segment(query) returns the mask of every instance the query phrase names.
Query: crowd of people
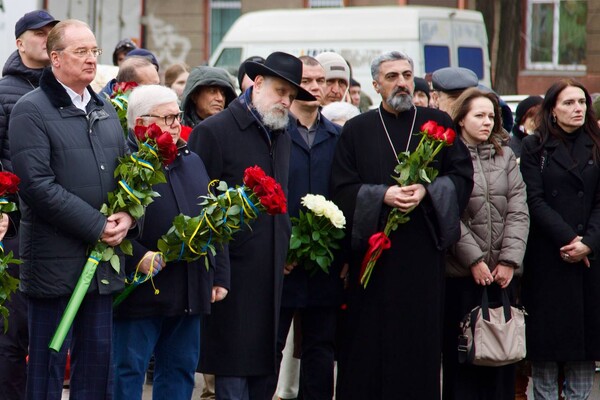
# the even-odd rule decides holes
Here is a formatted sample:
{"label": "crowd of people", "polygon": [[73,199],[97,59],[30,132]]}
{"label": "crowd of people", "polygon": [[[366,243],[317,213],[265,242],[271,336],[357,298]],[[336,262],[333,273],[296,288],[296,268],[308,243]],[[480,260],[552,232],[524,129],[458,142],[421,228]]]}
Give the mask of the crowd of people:
{"label": "crowd of people", "polygon": [[[89,25],[77,20],[59,21],[42,9],[25,14],[15,25],[16,49],[6,62],[0,81],[0,159],[2,168],[19,176],[19,212],[0,219],[0,240],[24,263],[9,266],[9,272],[20,279],[19,288],[5,304],[10,311],[7,330],[0,333],[0,399],[61,399],[68,359],[71,399],[141,399],[147,369],[152,365],[153,398],[191,399],[197,371],[204,374],[204,398],[251,400],[292,399],[526,399],[521,380],[532,380],[534,399],[587,399],[592,391],[596,360],[600,360],[600,275],[597,255],[600,250],[600,129],[592,97],[585,87],[573,79],[558,80],[541,96],[532,94],[517,106],[515,119],[504,101],[466,68],[447,67],[417,78],[411,56],[397,50],[381,54],[371,62],[372,85],[381,98],[365,100],[345,58],[334,52],[297,56],[281,52],[252,57],[241,63],[236,80],[222,68],[173,64],[161,74],[159,59],[127,38],[118,43],[112,56],[119,74],[97,93],[91,87],[101,50]],[[242,186],[245,168],[257,165],[279,182],[287,198],[288,214],[259,216],[250,229],[242,229],[229,244],[199,260],[166,262],[156,245],[178,214],[194,216],[201,212],[198,197],[206,194],[213,179]],[[484,290],[493,302],[506,293],[513,304],[523,304],[527,313],[527,361],[495,368],[460,363],[458,339],[462,317],[480,304]],[[163,169],[167,182],[154,186],[159,195],[138,220],[123,211],[105,217],[100,208],[117,184],[114,178],[119,159],[138,149],[133,130],[155,124],[170,135],[178,150],[176,159]],[[332,200],[346,215],[346,234],[328,272],[307,270],[302,263],[287,262],[292,218],[302,213],[301,198],[310,193]],[[417,151],[421,127],[428,122],[456,130],[457,140],[436,154],[432,164],[438,173],[433,181],[399,186],[393,178],[399,154]],[[63,346],[56,352],[48,347],[91,249],[99,241],[114,247],[127,238],[132,242],[133,256],[120,255],[120,267],[102,259]],[[394,209],[411,216],[392,230],[367,286],[361,283],[367,249]],[[119,83],[137,83],[128,98],[126,135],[109,98]],[[138,272],[154,276],[152,285],[144,283],[115,308],[112,298],[124,289],[126,277]],[[290,354],[299,359],[299,368],[290,367]]]}

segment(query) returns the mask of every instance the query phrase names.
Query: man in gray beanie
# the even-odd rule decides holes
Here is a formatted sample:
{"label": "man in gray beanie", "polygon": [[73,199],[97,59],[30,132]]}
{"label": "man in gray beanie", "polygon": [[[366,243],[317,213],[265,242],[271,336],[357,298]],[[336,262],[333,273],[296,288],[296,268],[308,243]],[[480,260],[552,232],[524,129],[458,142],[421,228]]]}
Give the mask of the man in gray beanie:
{"label": "man in gray beanie", "polygon": [[322,65],[325,70],[326,84],[325,92],[321,104],[324,106],[333,102],[342,101],[347,93],[350,80],[350,68],[342,56],[333,52],[324,52],[319,54],[314,58]]}

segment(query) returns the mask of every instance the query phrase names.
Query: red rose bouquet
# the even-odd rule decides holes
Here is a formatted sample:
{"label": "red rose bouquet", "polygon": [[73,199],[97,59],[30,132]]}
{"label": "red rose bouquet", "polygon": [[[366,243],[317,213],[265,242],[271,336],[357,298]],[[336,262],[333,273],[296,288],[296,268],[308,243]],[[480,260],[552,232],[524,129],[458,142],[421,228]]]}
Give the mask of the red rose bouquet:
{"label": "red rose bouquet", "polygon": [[[287,212],[287,206],[286,199],[280,184],[266,174],[259,166],[246,168],[243,179],[244,185],[231,188],[222,180],[216,187],[217,194],[210,193],[201,197],[203,208],[200,215],[192,217],[181,215],[175,217],[172,228],[158,241],[158,248],[164,255],[166,261],[184,260],[189,261],[196,261],[210,252],[216,255],[216,245],[224,244],[230,241],[235,233],[245,225],[249,227],[252,220],[256,219],[262,211],[270,215],[282,214]],[[213,181],[211,185],[217,184]]]}
{"label": "red rose bouquet", "polygon": [[[9,310],[4,306],[4,302],[9,299],[12,294],[18,289],[18,280],[10,275],[7,270],[9,264],[21,264],[20,260],[14,259],[12,251],[7,254],[4,253],[4,247],[0,240],[0,316],[3,320],[4,332],[8,330],[8,322]],[[0,216],[6,212],[11,212],[17,210],[17,206],[15,202],[11,201],[7,196],[16,194],[20,180],[17,176],[10,172],[0,172]]]}
{"label": "red rose bouquet", "polygon": [[[430,183],[437,177],[438,171],[429,165],[444,146],[452,145],[456,135],[453,129],[443,127],[431,120],[422,125],[420,134],[422,138],[414,152],[403,152],[398,155],[398,164],[394,170],[395,174],[394,178],[400,187],[420,183]],[[360,282],[366,288],[375,265],[383,250],[390,248],[389,234],[398,228],[399,224],[406,223],[410,219],[408,215],[413,209],[403,212],[396,208],[392,208],[383,231],[373,234],[369,239],[369,247],[361,265]]]}
{"label": "red rose bouquet", "polygon": [[129,95],[134,88],[139,85],[135,82],[118,82],[113,86],[113,90],[109,97],[109,99],[116,111],[123,130],[126,138],[128,134],[127,115],[128,99]]}
{"label": "red rose bouquet", "polygon": [[[258,217],[261,212],[265,212],[270,215],[282,214],[287,212],[287,203],[281,185],[257,166],[246,168],[243,179],[244,185],[231,188],[223,181],[214,181],[209,184],[209,194],[200,197],[203,208],[200,215],[191,217],[182,214],[175,217],[172,226],[166,234],[158,241],[157,246],[165,262],[185,260],[189,262],[204,258],[206,268],[209,269],[207,253],[216,254],[216,248],[231,241],[234,234],[245,226],[251,227],[250,223]],[[118,297],[112,305],[116,306],[122,302],[136,286],[150,279],[150,276],[143,276],[136,273],[129,281],[129,286]],[[215,187],[216,194],[210,191],[210,187]],[[154,274],[159,272],[155,270]]]}
{"label": "red rose bouquet", "polygon": [[[108,204],[103,204],[100,210],[104,215],[108,216],[118,212],[126,212],[137,220],[142,217],[146,208],[158,194],[152,189],[153,185],[167,182],[162,167],[171,163],[177,155],[177,148],[171,135],[167,132],[163,132],[155,123],[147,127],[137,126],[134,131],[138,144],[138,151],[121,158],[115,172],[115,176],[118,180],[117,189],[108,193]],[[97,265],[101,261],[109,261],[112,267],[118,272],[120,271],[120,260],[114,249],[103,242],[99,241],[92,250],[54,336],[49,347],[58,352],[62,346],[63,342],[94,275]],[[128,255],[132,255],[132,244],[127,240],[123,240],[119,246],[123,253]]]}

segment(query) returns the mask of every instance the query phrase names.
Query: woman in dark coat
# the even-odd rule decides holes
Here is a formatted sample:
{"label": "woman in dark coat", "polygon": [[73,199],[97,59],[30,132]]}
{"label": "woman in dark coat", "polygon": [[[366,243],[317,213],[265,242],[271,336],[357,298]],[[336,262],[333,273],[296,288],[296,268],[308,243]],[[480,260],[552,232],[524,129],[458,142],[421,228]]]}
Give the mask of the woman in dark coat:
{"label": "woman in dark coat", "polygon": [[181,261],[164,264],[157,256],[157,241],[171,226],[174,217],[181,213],[191,216],[199,215],[200,211],[198,196],[206,194],[209,180],[204,164],[198,156],[187,149],[186,143],[180,139],[180,113],[175,92],[171,89],[156,85],[147,85],[135,89],[129,97],[128,124],[131,128],[137,125],[147,126],[155,122],[163,131],[171,133],[179,151],[176,159],[164,169],[167,182],[153,187],[160,195],[147,207],[141,236],[133,242],[133,257],[127,257],[126,268],[128,275],[132,275],[138,266],[141,273],[148,273],[154,257],[154,268],[162,269],[153,279],[153,284],[147,282],[139,285],[115,310],[114,335],[115,387],[114,399],[141,399],[142,390],[145,374],[151,355],[155,355],[153,398],[190,399],[193,391],[195,372],[199,357],[200,335],[200,315],[210,313],[211,302],[223,299],[229,286],[227,270],[221,268],[215,269],[212,259],[210,269],[205,268],[204,260],[189,263]]}
{"label": "woman in dark coat", "polygon": [[557,379],[558,369],[562,366],[566,378],[564,392],[567,398],[586,399],[592,389],[595,367],[594,360],[600,359],[600,268],[596,256],[600,250],[600,171],[599,166],[600,131],[594,117],[588,92],[580,83],[572,80],[561,80],[550,87],[543,100],[539,127],[536,134],[524,137],[521,158],[521,171],[527,187],[527,198],[531,219],[531,227],[524,263],[522,299],[529,316],[527,320],[527,337],[528,357],[532,363],[532,374],[536,399],[558,399]]}

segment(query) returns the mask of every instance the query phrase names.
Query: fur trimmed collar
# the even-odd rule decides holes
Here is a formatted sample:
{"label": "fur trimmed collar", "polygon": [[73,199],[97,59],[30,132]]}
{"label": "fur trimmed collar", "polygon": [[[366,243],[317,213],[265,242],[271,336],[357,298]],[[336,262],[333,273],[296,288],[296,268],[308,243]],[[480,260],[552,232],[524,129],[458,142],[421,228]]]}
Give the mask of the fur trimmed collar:
{"label": "fur trimmed collar", "polygon": [[[50,67],[46,67],[43,71],[40,80],[40,89],[46,93],[52,105],[56,107],[56,108],[69,106],[73,104],[70,97],[60,82],[57,81]],[[91,101],[94,101],[98,106],[103,107],[104,102],[92,89],[88,84],[87,89],[91,96]]]}

